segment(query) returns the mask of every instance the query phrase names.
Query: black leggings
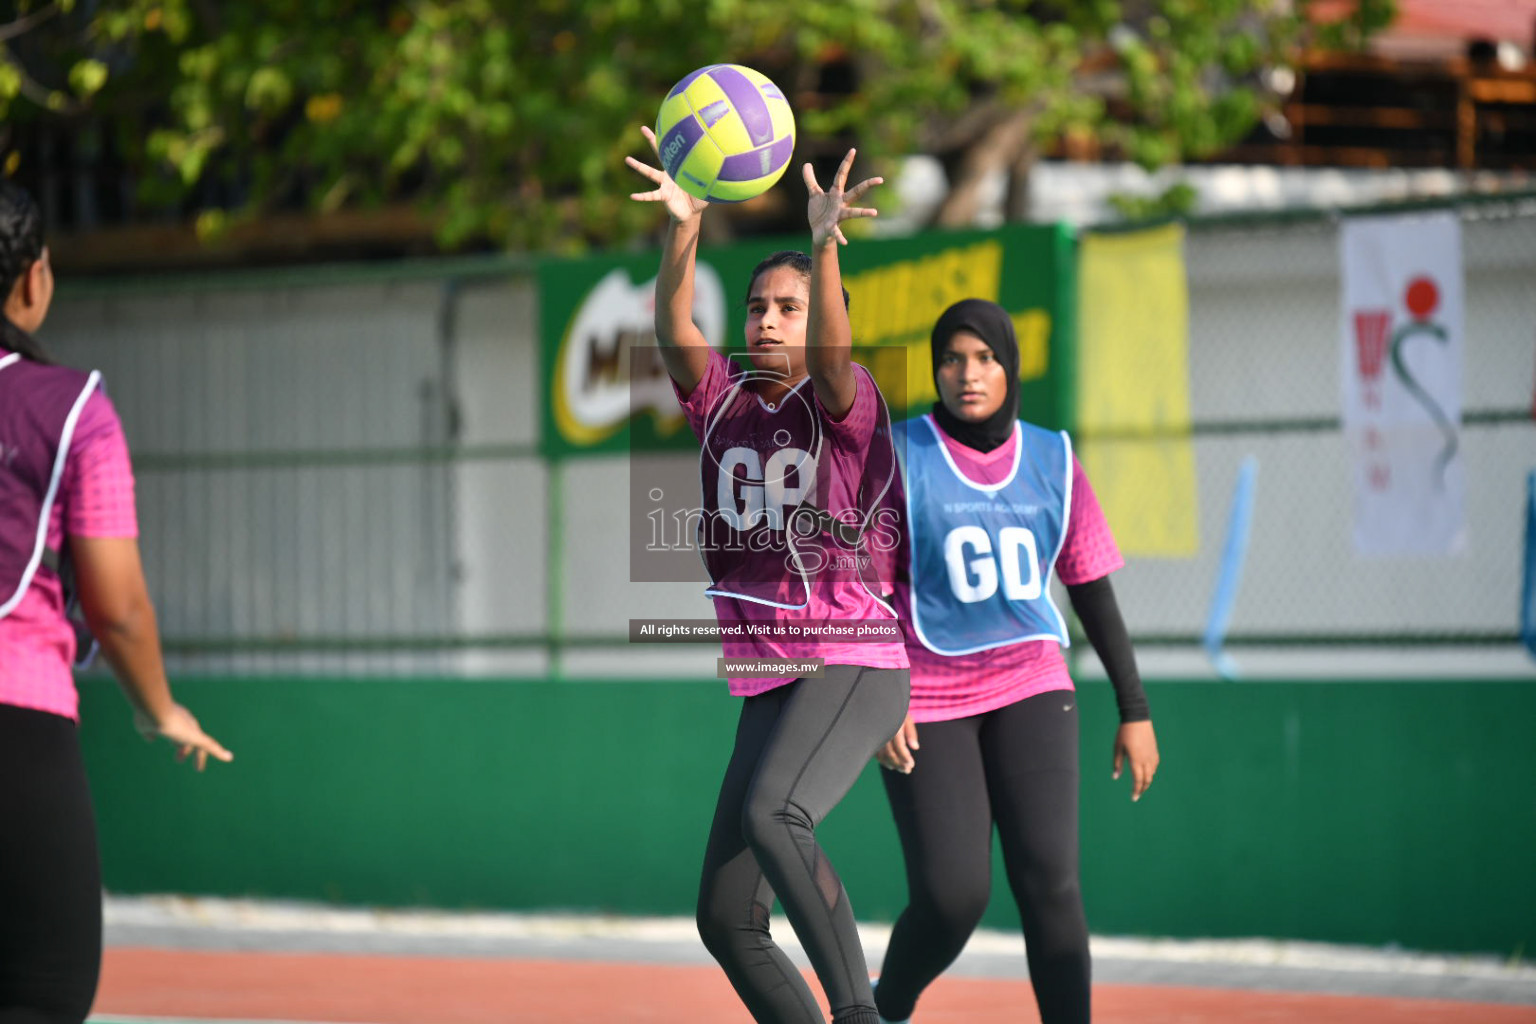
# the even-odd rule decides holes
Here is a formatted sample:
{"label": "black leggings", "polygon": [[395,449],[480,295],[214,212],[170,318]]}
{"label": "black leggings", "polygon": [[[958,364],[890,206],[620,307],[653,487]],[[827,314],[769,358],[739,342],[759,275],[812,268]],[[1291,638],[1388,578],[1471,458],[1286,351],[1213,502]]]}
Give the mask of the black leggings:
{"label": "black leggings", "polygon": [[919,724],[912,774],[881,771],[905,856],[910,902],[896,923],[880,976],[877,1003],[885,1019],[907,1020],[923,990],[955,960],[989,903],[993,823],[998,828],[1007,876],[1022,919],[1030,972],[1043,1024],[1085,1024],[1090,1018],[1090,965],[1087,929],[1079,883],[1078,758],[1078,715],[1073,691],[1048,691],[988,713],[957,720]]}
{"label": "black leggings", "polygon": [[62,716],[0,704],[0,1024],[79,1024],[87,1017],[95,995],[101,957],[102,928],[100,875],[94,818],[75,723]]}
{"label": "black leggings", "polygon": [[776,893],[827,994],[836,1024],[877,1024],[866,963],[844,887],[815,838],[814,828],[847,793],[870,758],[900,727],[909,701],[908,671],[827,665],[824,678],[803,679],[744,700],[733,751],[721,789],[705,855],[697,915],[700,935],[758,1024],[819,1024],[825,1019],[807,983],[769,935],[769,915]]}

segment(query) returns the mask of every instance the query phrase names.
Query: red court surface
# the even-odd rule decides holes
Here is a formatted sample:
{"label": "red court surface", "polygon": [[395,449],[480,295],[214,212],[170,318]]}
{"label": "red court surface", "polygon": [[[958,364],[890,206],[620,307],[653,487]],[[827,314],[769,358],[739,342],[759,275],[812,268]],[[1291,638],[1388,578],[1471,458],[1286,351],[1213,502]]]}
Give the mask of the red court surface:
{"label": "red court surface", "polygon": [[[514,959],[473,959],[255,952],[208,952],[114,947],[107,951],[95,1014],[203,1020],[357,1022],[372,1024],[600,1024],[640,1022],[751,1024],[719,970],[710,967]],[[1095,990],[1095,1021],[1101,1024],[1515,1024],[1536,1024],[1536,1007],[1495,1004],[1185,987],[1102,985]],[[948,978],[936,982],[920,1008],[920,1024],[1014,1024],[1037,1021],[1028,982]]]}

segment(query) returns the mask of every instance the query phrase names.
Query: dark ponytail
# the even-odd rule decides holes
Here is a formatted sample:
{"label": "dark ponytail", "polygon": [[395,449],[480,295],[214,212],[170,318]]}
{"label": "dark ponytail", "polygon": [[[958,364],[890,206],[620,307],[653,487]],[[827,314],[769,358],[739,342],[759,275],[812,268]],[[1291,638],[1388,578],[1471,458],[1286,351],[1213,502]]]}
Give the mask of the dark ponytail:
{"label": "dark ponytail", "polygon": [[[0,304],[7,300],[16,283],[43,254],[44,242],[42,217],[40,209],[28,193],[10,181],[0,180]],[[0,346],[35,362],[47,364],[53,362],[33,338],[0,313]]]}

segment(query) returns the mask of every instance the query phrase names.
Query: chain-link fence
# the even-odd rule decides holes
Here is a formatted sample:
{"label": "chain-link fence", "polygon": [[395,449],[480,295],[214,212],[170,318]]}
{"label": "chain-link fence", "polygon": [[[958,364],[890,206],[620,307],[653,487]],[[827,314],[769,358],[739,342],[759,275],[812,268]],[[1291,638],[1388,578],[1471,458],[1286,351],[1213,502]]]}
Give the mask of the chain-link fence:
{"label": "chain-link fence", "polygon": [[[630,583],[626,458],[549,459],[538,442],[546,387],[540,362],[535,281],[526,263],[493,260],[62,286],[43,339],[63,362],[101,368],[133,448],[146,565],[172,664],[181,671],[542,675],[585,664],[593,672],[713,675],[713,649],[632,651],[624,645],[628,618],[708,616],[698,585]],[[1408,559],[1360,559],[1351,548],[1351,454],[1341,429],[1338,222],[1325,216],[1196,222],[1188,236],[1190,390],[1201,540],[1192,558],[1135,558],[1115,579],[1127,620],[1144,649],[1198,649],[1222,559],[1226,516],[1241,460],[1252,454],[1260,464],[1249,554],[1231,622],[1229,643],[1311,651],[1477,645],[1516,659],[1524,477],[1536,464],[1536,425],[1530,416],[1536,357],[1536,199],[1464,205],[1466,547],[1454,556]],[[1193,672],[1192,663],[1167,662],[1169,672]]]}
{"label": "chain-link fence", "polygon": [[[1427,644],[1457,648],[1499,649],[1503,666],[1529,670],[1516,651],[1526,477],[1536,466],[1536,423],[1531,416],[1536,363],[1536,203],[1528,198],[1461,205],[1465,285],[1464,381],[1460,452],[1465,461],[1465,544],[1452,555],[1386,558],[1357,555],[1354,544],[1355,456],[1341,421],[1341,313],[1339,217],[1335,215],[1229,218],[1192,223],[1185,247],[1189,286],[1189,390],[1200,527],[1199,552],[1188,559],[1133,558],[1115,580],[1139,645],[1198,646],[1211,615],[1241,463],[1250,457],[1257,462],[1249,545],[1226,639],[1233,647],[1291,648],[1290,661],[1331,647],[1335,665],[1343,648],[1409,649],[1422,662]],[[1085,451],[1095,444],[1091,435],[1079,439]]]}
{"label": "chain-link fence", "polygon": [[[126,282],[63,284],[43,340],[62,362],[99,368],[125,425],[135,468],[142,548],[169,659],[174,666],[215,671],[445,672],[475,644],[541,651],[547,631],[539,600],[503,609],[516,627],[484,631],[480,587],[484,566],[544,588],[542,516],[532,536],[509,533],[470,566],[461,541],[509,524],[485,524],[487,505],[496,516],[505,493],[543,489],[532,415],[508,415],[506,405],[526,405],[537,379],[525,265],[491,261]],[[493,383],[476,397],[475,422],[503,428],[494,443],[481,443],[468,431],[457,381],[463,376]]]}

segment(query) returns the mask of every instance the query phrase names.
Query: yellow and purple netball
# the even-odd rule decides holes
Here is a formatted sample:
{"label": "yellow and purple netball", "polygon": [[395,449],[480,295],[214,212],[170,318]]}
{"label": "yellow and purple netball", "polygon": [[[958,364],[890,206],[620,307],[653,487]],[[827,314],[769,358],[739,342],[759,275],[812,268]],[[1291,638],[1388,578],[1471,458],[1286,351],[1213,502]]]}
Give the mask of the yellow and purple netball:
{"label": "yellow and purple netball", "polygon": [[676,84],[661,105],[655,129],[662,167],[677,184],[692,196],[712,202],[741,202],[763,193],[780,178],[791,161],[795,140],[794,115],[782,91],[761,73],[737,64],[714,64],[695,70]]}

